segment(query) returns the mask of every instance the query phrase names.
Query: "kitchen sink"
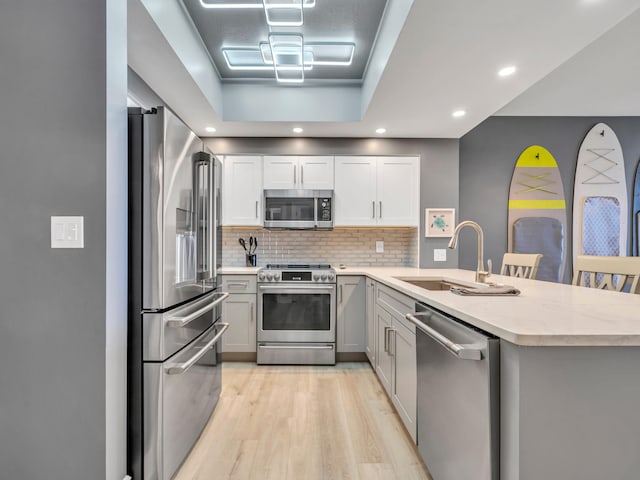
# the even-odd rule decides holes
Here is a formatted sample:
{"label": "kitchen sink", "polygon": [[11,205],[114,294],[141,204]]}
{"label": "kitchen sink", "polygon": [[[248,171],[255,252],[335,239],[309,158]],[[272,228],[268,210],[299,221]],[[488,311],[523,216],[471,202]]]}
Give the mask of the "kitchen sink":
{"label": "kitchen sink", "polygon": [[475,284],[471,282],[467,283],[458,283],[443,279],[434,278],[420,279],[409,277],[393,277],[395,278],[421,288],[432,291],[447,291],[451,289],[451,287],[470,288],[475,288],[484,286],[485,285]]}

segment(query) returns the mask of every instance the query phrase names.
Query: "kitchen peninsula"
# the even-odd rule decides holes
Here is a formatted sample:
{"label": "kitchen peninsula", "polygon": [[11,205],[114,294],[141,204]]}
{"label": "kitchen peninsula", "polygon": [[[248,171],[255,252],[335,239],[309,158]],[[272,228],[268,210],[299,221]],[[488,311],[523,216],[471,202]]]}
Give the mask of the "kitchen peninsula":
{"label": "kitchen peninsula", "polygon": [[[579,478],[635,478],[640,470],[640,417],[637,413],[640,397],[640,296],[494,275],[488,281],[513,285],[522,292],[518,297],[459,296],[447,291],[429,291],[398,279],[440,279],[472,284],[475,272],[455,269],[382,268],[355,267],[337,271],[339,276],[363,276],[500,338],[500,467],[502,479]],[[241,268],[232,268],[222,273],[243,273]]]}

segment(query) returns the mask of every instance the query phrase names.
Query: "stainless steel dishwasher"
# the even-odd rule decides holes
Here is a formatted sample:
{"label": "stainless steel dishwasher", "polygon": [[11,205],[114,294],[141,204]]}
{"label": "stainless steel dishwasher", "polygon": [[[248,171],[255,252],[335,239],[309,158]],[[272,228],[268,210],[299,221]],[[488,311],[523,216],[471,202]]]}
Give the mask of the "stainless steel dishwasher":
{"label": "stainless steel dishwasher", "polygon": [[416,313],[405,316],[417,326],[416,338],[417,352],[417,435],[419,452],[435,480],[498,480],[499,473],[499,340],[494,337],[424,304],[416,303]]}

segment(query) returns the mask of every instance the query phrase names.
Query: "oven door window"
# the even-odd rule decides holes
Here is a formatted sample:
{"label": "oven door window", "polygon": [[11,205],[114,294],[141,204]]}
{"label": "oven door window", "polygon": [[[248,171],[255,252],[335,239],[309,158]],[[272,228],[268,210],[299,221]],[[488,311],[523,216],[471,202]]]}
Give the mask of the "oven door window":
{"label": "oven door window", "polygon": [[262,329],[266,331],[288,330],[293,331],[329,331],[331,327],[331,295],[327,293],[312,294],[308,293],[277,294],[265,293],[263,297],[263,316]]}
{"label": "oven door window", "polygon": [[279,198],[271,197],[265,199],[265,221],[314,221],[314,198]]}

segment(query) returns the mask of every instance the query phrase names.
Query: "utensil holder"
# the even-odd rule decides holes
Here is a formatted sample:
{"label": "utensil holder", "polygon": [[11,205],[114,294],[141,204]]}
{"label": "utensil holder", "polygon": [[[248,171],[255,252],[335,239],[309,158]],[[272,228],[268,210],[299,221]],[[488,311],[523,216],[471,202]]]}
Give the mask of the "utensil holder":
{"label": "utensil holder", "polygon": [[255,267],[257,264],[257,255],[255,254],[246,254],[246,266],[249,267]]}

